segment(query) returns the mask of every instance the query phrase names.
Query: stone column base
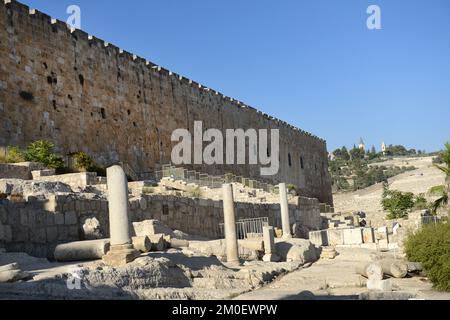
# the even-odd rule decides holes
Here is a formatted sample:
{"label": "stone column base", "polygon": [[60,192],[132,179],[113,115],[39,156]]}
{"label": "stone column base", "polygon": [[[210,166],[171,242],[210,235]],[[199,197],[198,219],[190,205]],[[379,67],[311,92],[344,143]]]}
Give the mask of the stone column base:
{"label": "stone column base", "polygon": [[111,246],[110,250],[107,254],[102,257],[104,263],[110,266],[122,266],[133,261],[140,256],[140,252],[134,249],[130,243],[125,245],[117,245]]}

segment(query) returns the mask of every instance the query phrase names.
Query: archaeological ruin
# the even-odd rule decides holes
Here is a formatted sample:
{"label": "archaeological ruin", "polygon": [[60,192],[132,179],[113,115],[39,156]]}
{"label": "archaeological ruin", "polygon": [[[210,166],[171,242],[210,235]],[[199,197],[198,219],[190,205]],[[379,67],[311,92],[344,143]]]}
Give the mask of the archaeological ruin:
{"label": "archaeological ruin", "polygon": [[[328,155],[325,141],[236,100],[139,57],[13,0],[0,0],[0,299],[144,299],[148,300],[251,299],[319,299],[333,297],[348,299],[447,297],[432,291],[429,282],[423,281],[424,269],[420,263],[407,261],[401,251],[406,235],[429,224],[443,223],[445,219],[422,212],[410,213],[409,219],[398,220],[392,225],[372,220],[362,211],[335,210],[328,167]],[[222,133],[229,129],[279,129],[279,172],[272,176],[261,176],[259,165],[250,164],[222,165],[176,165],[171,162],[172,132],[183,127],[192,131],[197,121],[202,121],[204,128],[218,128]],[[19,154],[39,139],[54,143],[56,155],[62,157],[63,166],[55,167],[40,160],[25,158],[12,162],[7,159],[13,145]],[[78,152],[91,156],[100,167],[71,167],[73,154]]]}

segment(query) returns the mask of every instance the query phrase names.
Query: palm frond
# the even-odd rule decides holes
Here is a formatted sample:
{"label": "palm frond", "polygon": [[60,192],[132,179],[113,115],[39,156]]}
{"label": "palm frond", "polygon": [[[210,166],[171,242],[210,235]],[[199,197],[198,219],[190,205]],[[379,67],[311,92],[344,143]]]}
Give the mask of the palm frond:
{"label": "palm frond", "polygon": [[440,170],[446,175],[447,179],[450,177],[450,169],[447,167],[435,164],[434,163],[434,167],[435,167]]}
{"label": "palm frond", "polygon": [[433,213],[436,213],[439,208],[448,204],[448,194],[446,195],[441,197],[435,200],[433,203],[432,209]]}

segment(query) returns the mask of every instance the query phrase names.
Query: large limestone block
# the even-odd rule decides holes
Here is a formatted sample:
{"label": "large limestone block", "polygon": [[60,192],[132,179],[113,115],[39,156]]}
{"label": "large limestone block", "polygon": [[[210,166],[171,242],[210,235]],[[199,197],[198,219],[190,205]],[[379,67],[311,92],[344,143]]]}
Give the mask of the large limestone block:
{"label": "large limestone block", "polygon": [[137,222],[133,222],[134,235],[139,236],[150,236],[160,234],[169,235],[173,237],[175,237],[175,235],[171,229],[161,222],[157,220],[144,220],[146,221]]}
{"label": "large limestone block", "polygon": [[241,248],[242,247],[252,250],[259,251],[264,251],[264,241],[261,239],[242,239],[238,240],[238,244]]}
{"label": "large limestone block", "polygon": [[365,228],[362,228],[363,243],[375,243],[375,233],[373,228],[369,227]]}
{"label": "large limestone block", "polygon": [[344,243],[343,229],[328,229],[327,231],[328,245],[330,246],[343,245]]}
{"label": "large limestone block", "polygon": [[346,245],[358,245],[363,243],[363,241],[362,230],[359,228],[356,228],[352,229],[343,229],[343,233],[344,243]]}
{"label": "large limestone block", "polygon": [[55,249],[54,256],[57,261],[74,261],[93,260],[100,259],[109,251],[110,247],[110,239],[100,239],[96,240],[81,241],[62,244],[58,245]]}
{"label": "large limestone block", "polygon": [[288,262],[293,261],[299,261],[303,263],[313,262],[319,259],[319,257],[315,247],[309,240],[293,238],[289,239],[285,239],[281,240],[277,239],[275,241],[275,247],[277,255],[281,257],[281,259]]}
{"label": "large limestone block", "polygon": [[372,291],[392,291],[392,284],[390,279],[383,280],[375,279],[368,279],[367,282],[367,289]]}

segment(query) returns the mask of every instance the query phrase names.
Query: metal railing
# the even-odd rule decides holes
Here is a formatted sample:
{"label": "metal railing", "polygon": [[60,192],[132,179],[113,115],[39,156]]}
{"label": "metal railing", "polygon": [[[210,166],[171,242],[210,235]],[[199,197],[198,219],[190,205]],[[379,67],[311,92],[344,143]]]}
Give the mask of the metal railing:
{"label": "metal railing", "polygon": [[[269,226],[268,217],[262,217],[260,218],[244,219],[236,221],[236,231],[238,239],[246,239],[258,237],[263,237],[263,226]],[[224,238],[224,223],[219,224],[220,236]]]}
{"label": "metal railing", "polygon": [[442,222],[440,218],[437,216],[422,216],[419,221],[420,221],[420,225],[423,226],[421,225],[435,224],[435,225]]}

